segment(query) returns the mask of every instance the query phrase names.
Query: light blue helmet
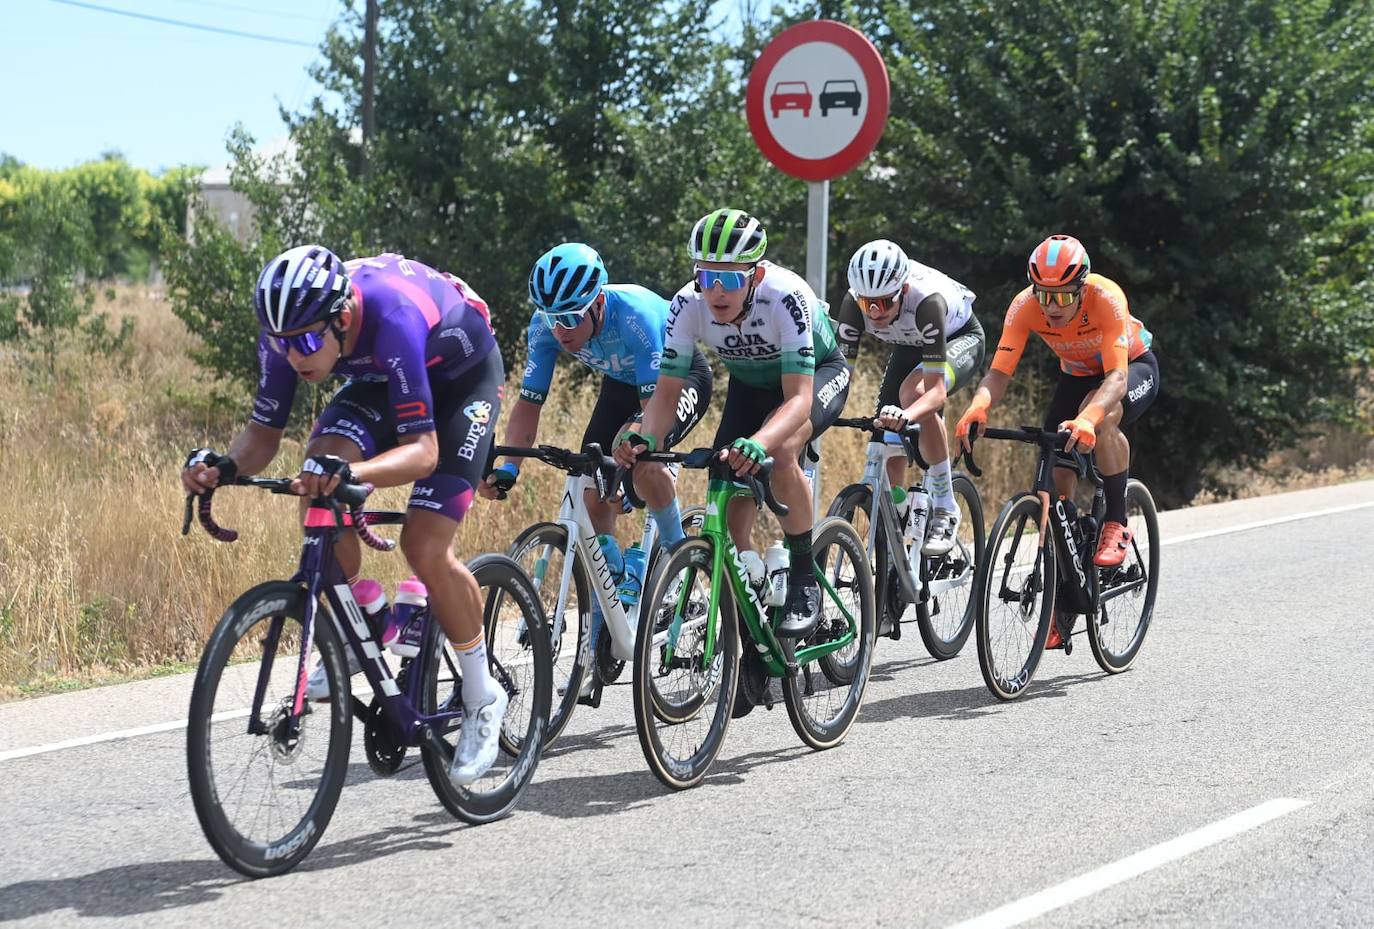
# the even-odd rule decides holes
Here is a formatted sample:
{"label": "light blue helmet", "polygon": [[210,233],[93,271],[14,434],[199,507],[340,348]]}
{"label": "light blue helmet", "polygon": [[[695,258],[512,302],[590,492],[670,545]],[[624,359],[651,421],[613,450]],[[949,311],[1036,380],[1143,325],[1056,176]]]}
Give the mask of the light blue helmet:
{"label": "light blue helmet", "polygon": [[601,293],[607,274],[601,258],[593,248],[583,243],[564,243],[543,254],[534,264],[529,278],[529,295],[534,304],[544,313],[559,314],[582,310]]}

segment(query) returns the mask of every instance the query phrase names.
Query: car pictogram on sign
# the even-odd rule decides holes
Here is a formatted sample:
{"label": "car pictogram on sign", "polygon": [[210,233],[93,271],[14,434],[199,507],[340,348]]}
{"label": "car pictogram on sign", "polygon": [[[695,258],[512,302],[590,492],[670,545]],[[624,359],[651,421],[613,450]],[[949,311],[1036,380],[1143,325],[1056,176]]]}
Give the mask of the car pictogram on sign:
{"label": "car pictogram on sign", "polygon": [[852,80],[829,80],[823,86],[819,99],[819,103],[822,117],[827,116],[830,109],[850,109],[854,117],[858,115],[862,100],[862,95],[856,82]]}
{"label": "car pictogram on sign", "polygon": [[804,118],[809,117],[813,103],[813,98],[808,85],[804,82],[779,82],[774,88],[770,100],[770,106],[774,119],[778,118],[782,110],[801,110]]}

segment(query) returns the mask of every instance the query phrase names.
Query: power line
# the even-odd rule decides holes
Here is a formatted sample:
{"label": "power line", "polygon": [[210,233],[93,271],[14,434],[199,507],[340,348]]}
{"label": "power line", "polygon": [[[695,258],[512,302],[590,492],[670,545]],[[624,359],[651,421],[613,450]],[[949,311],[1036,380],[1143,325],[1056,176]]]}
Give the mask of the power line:
{"label": "power line", "polygon": [[75,0],[50,0],[56,3],[134,18],[209,32],[288,45],[310,48],[318,47],[314,43],[211,26],[112,8]]}
{"label": "power line", "polygon": [[282,18],[288,18],[315,23],[320,23],[320,18],[304,14],[285,12],[258,7],[247,6],[215,0],[177,0],[183,3],[193,3],[199,6],[205,6],[241,12],[252,13]]}

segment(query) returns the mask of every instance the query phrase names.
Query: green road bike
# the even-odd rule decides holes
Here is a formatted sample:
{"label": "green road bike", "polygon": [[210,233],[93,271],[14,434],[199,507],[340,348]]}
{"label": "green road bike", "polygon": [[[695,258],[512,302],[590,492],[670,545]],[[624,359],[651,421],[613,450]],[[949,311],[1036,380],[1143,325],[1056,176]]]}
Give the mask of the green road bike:
{"label": "green road bike", "polygon": [[813,531],[813,559],[822,594],[820,626],[804,640],[780,639],[773,633],[784,607],[764,605],[769,596],[749,580],[727,529],[726,514],[731,499],[750,497],[783,516],[788,510],[771,495],[771,459],[752,477],[736,478],[714,450],[700,449],[687,453],[656,453],[640,457],[709,471],[708,500],[701,535],[680,542],[658,562],[647,584],[636,641],[633,680],[636,726],[646,760],[657,777],[673,790],[700,784],[721,751],[730,722],[761,704],[773,707],[769,684],[777,678],[791,722],[804,743],[816,749],[832,748],[843,740],[858,714],[870,673],[876,620],[873,580],[864,543],[849,523],[834,517],[820,521]]}

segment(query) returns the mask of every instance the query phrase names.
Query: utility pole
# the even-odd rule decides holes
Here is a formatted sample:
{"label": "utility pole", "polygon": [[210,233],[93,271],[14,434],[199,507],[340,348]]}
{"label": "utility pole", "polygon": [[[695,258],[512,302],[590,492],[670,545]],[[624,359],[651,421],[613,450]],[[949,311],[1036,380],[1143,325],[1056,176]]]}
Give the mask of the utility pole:
{"label": "utility pole", "polygon": [[361,122],[362,126],[362,156],[361,167],[364,177],[368,172],[368,156],[369,148],[375,134],[374,101],[378,7],[378,0],[366,0],[364,41],[363,48],[363,77]]}

